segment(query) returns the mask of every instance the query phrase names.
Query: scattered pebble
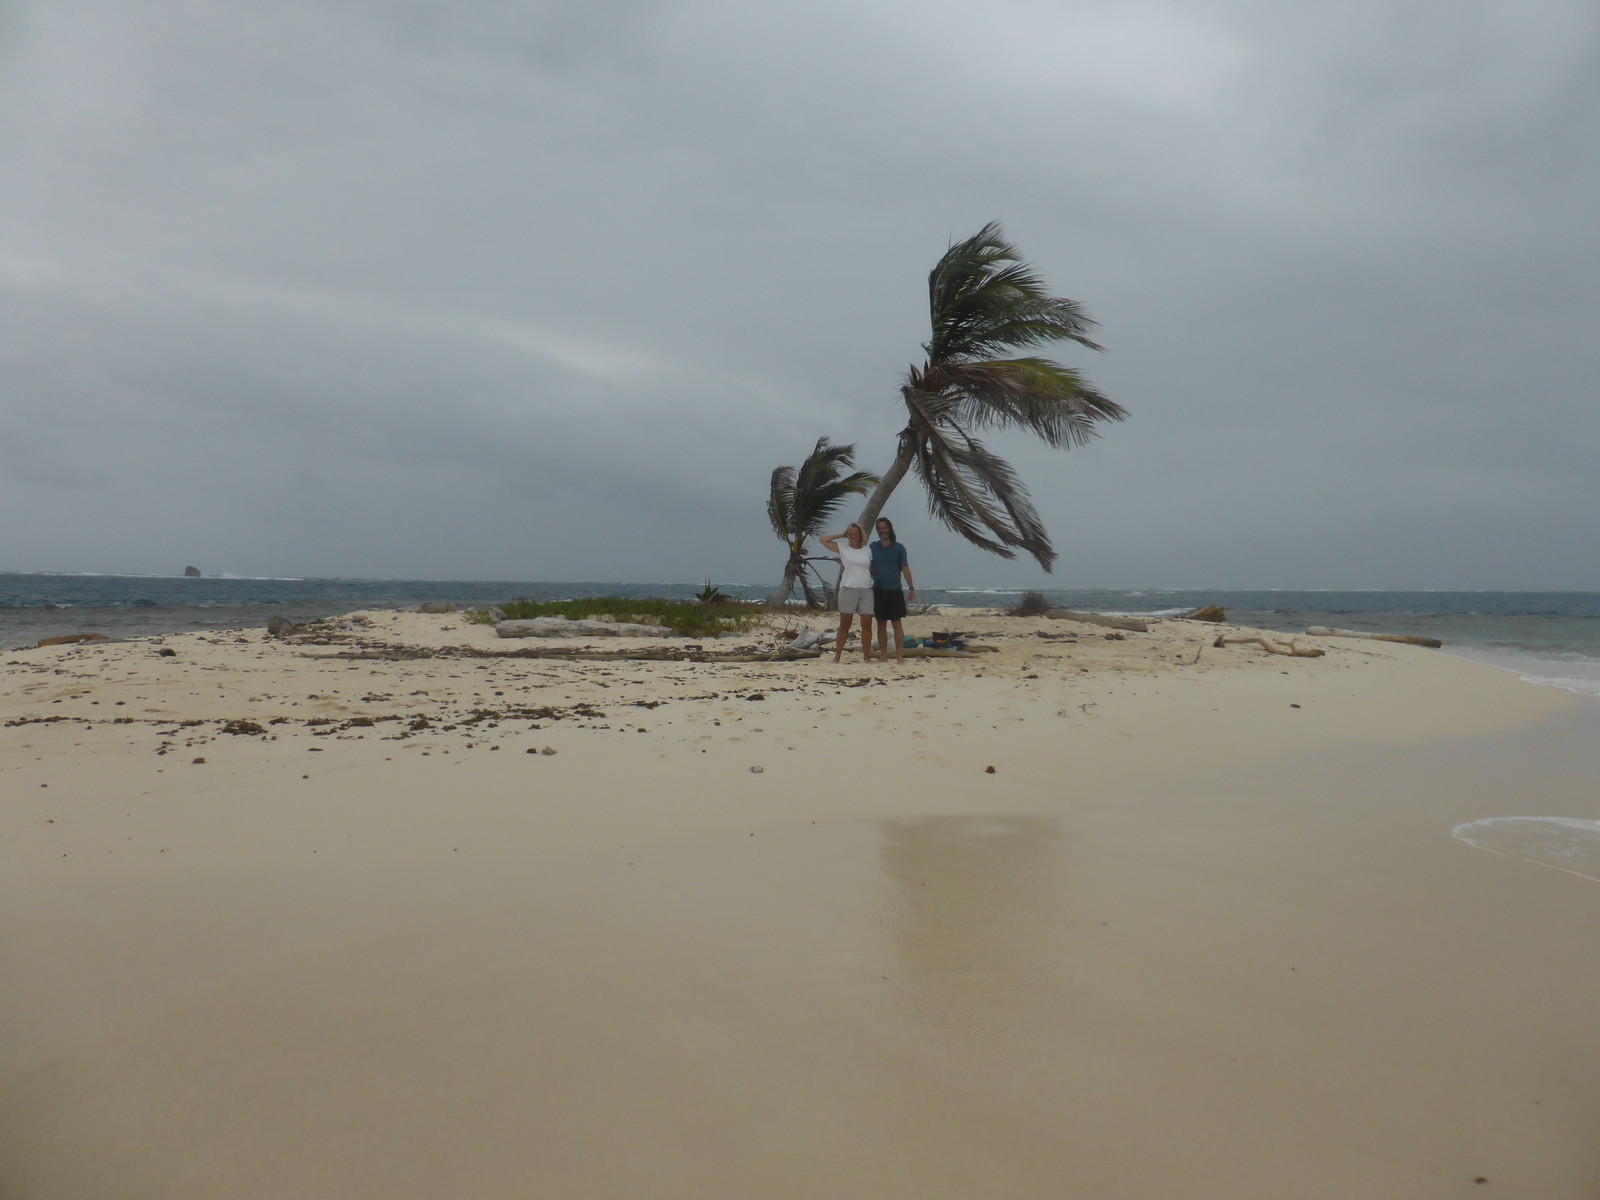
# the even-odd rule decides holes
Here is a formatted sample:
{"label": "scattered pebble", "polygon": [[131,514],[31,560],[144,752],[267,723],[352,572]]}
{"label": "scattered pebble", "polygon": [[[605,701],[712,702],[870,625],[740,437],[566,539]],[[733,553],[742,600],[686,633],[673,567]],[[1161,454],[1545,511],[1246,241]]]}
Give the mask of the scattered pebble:
{"label": "scattered pebble", "polygon": [[552,756],[557,754],[557,750],[551,746],[546,746],[539,752],[543,755],[548,756]]}
{"label": "scattered pebble", "polygon": [[197,756],[191,761],[195,764],[205,764],[207,761],[204,756]]}
{"label": "scattered pebble", "polygon": [[764,773],[764,767],[758,765],[754,765],[749,768],[751,773],[756,774]]}
{"label": "scattered pebble", "polygon": [[992,774],[996,774],[996,768],[992,765],[990,765],[985,767],[985,773]]}

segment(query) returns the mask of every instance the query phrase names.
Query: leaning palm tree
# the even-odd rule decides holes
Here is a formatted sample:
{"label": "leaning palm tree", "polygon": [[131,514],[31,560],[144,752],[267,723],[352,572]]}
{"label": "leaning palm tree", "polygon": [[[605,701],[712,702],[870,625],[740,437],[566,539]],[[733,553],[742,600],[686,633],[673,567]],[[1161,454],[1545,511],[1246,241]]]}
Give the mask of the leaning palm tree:
{"label": "leaning palm tree", "polygon": [[895,460],[870,496],[859,521],[868,531],[908,469],[914,468],[925,489],[930,513],[970,542],[1008,559],[1023,549],[1049,571],[1056,556],[1047,533],[1014,469],[973,437],[974,430],[1023,428],[1059,450],[1081,445],[1097,434],[1097,422],[1124,419],[1126,410],[1099,393],[1078,371],[1041,357],[1002,357],[1005,353],[1062,339],[1099,351],[1087,334],[1095,325],[1077,302],[1047,295],[1044,285],[992,221],[970,239],[951,246],[928,275],[932,333],[922,367],[910,366],[901,389],[909,419],[899,436]]}
{"label": "leaning palm tree", "polygon": [[806,539],[820,535],[848,496],[864,494],[878,482],[877,476],[858,471],[842,476],[841,471],[854,466],[854,445],[832,445],[827,437],[821,437],[800,467],[781,466],[772,471],[768,513],[774,533],[785,542],[789,552],[781,585],[769,600],[775,605],[785,603],[797,584],[802,589],[808,607],[818,608],[824,605],[824,594],[807,574],[812,560],[806,553]]}

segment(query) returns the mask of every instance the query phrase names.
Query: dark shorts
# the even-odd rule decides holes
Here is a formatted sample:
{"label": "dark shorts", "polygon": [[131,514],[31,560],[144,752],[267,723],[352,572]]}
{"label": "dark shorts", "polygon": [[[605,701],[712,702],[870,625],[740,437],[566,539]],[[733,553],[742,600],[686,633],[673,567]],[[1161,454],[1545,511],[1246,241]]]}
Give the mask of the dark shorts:
{"label": "dark shorts", "polygon": [[880,621],[889,621],[904,620],[907,611],[904,591],[898,588],[890,589],[873,587],[873,608],[875,617]]}

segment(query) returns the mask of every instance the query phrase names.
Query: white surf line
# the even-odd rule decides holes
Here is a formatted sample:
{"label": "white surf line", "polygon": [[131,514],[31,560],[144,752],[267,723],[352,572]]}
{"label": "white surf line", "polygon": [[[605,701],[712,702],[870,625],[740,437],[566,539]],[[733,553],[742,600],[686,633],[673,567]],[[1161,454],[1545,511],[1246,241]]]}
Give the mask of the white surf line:
{"label": "white surf line", "polygon": [[1451,830],[1454,837],[1482,849],[1542,865],[1600,882],[1600,821],[1566,817],[1512,816],[1486,818],[1462,824]]}

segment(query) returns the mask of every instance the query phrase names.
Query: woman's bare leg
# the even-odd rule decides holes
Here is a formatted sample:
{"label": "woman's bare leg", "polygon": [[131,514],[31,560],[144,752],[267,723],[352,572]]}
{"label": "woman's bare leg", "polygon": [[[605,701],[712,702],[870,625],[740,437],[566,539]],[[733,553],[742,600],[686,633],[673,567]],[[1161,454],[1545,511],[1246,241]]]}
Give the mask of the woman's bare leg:
{"label": "woman's bare leg", "polygon": [[852,614],[846,613],[841,613],[836,642],[834,662],[840,662],[845,641],[852,624]]}

